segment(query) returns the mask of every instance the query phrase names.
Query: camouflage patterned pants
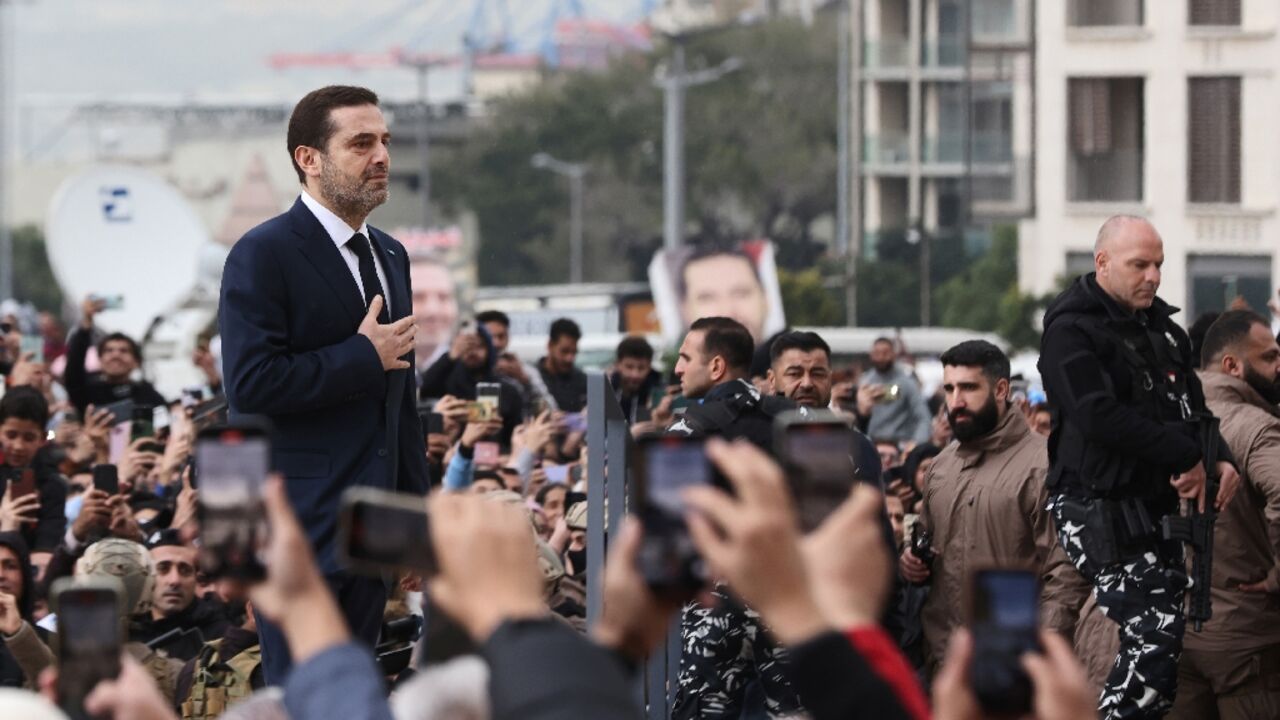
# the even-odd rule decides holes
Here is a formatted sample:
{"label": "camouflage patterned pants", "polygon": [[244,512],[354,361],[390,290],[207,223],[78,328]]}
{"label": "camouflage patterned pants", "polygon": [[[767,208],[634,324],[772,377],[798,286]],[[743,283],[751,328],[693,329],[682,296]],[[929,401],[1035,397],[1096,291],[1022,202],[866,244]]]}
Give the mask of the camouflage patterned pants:
{"label": "camouflage patterned pants", "polygon": [[705,607],[695,603],[686,606],[681,621],[682,648],[677,693],[672,712],[672,720],[738,719],[742,715],[747,687],[752,680],[759,680],[765,699],[766,709],[773,718],[800,714],[799,700],[785,677],[785,652],[766,636],[758,614],[731,599],[722,587],[717,587],[712,593],[719,602],[713,607]]}
{"label": "camouflage patterned pants", "polygon": [[1188,583],[1181,546],[1175,543],[1154,543],[1151,550],[1131,559],[1102,566],[1090,560],[1081,539],[1082,525],[1063,517],[1056,497],[1050,500],[1048,508],[1053,514],[1060,542],[1071,561],[1093,585],[1097,604],[1111,620],[1119,624],[1120,649],[1100,697],[1099,710],[1104,720],[1162,718],[1172,705],[1177,685],[1177,671],[1185,627],[1184,598]]}

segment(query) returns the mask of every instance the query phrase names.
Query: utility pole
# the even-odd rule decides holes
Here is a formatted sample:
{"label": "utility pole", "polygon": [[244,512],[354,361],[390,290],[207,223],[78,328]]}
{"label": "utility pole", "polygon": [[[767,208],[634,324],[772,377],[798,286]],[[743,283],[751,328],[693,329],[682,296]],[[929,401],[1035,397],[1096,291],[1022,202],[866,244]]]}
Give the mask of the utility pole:
{"label": "utility pole", "polygon": [[421,221],[423,231],[429,231],[433,221],[433,214],[431,204],[430,156],[430,127],[429,74],[432,68],[438,65],[445,64],[446,60],[425,56],[402,58],[401,63],[416,70],[418,80],[418,116],[415,126],[419,165],[419,188],[422,200]]}
{"label": "utility pole", "polygon": [[568,178],[570,186],[570,283],[578,284],[583,282],[584,249],[583,244],[583,181],[587,168],[586,163],[572,163],[559,160],[544,152],[538,152],[531,159],[531,165],[536,168],[545,169]]}
{"label": "utility pole", "polygon": [[672,57],[666,75],[655,79],[654,83],[665,91],[664,135],[664,249],[670,251],[682,245],[685,219],[684,114],[685,92],[687,88],[712,82],[741,67],[742,61],[736,57],[728,58],[717,67],[686,74],[685,49],[686,35],[671,35]]}
{"label": "utility pole", "polygon": [[840,52],[839,66],[841,135],[838,184],[843,207],[843,222],[838,232],[844,235],[839,242],[844,252],[844,281],[846,316],[846,326],[857,326],[857,265],[861,252],[863,229],[861,159],[862,137],[862,89],[861,85],[862,27],[862,0],[843,0],[839,14]]}

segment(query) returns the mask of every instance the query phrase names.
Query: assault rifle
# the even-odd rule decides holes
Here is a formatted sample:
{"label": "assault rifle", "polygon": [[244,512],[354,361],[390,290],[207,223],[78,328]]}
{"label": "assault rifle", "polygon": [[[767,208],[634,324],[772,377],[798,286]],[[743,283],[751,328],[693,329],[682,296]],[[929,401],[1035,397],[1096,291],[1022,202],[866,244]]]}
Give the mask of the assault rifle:
{"label": "assault rifle", "polygon": [[1205,491],[1205,510],[1201,513],[1195,500],[1185,501],[1186,515],[1166,516],[1162,521],[1162,536],[1167,540],[1184,542],[1193,552],[1191,571],[1192,582],[1187,615],[1197,633],[1212,616],[1211,588],[1214,530],[1217,514],[1215,506],[1220,480],[1217,467],[1220,438],[1218,418],[1206,414],[1197,420],[1206,478]]}

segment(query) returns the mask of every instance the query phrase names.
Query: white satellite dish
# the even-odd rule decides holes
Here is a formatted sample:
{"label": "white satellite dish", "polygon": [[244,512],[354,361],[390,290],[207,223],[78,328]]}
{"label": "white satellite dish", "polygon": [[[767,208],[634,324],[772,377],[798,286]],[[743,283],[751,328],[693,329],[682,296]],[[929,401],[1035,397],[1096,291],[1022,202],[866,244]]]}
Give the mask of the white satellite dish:
{"label": "white satellite dish", "polygon": [[140,340],[155,318],[186,297],[197,283],[201,250],[210,237],[195,213],[174,188],[149,172],[133,167],[97,166],[65,180],[52,198],[46,225],[46,247],[52,269],[65,295],[77,303],[89,294],[123,297],[123,308],[101,312],[99,324],[103,329],[123,331]]}

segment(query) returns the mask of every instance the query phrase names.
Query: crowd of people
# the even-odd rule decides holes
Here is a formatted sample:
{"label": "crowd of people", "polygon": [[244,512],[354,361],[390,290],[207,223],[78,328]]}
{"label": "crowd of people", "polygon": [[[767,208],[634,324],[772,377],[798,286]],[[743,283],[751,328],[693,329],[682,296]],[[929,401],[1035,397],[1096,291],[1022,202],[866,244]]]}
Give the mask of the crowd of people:
{"label": "crowd of people", "polygon": [[[698,442],[718,479],[680,493],[681,524],[702,568],[696,587],[655,585],[643,570],[651,546],[630,498],[622,525],[602,528],[608,557],[601,568],[588,563],[588,502],[606,488],[589,470],[588,423],[588,376],[576,365],[581,329],[567,317],[549,323],[545,355],[531,364],[511,352],[511,319],[494,309],[464,320],[430,357],[415,358],[425,329],[417,328],[405,249],[363,220],[385,197],[386,135],[375,95],[359,88],[323,88],[298,104],[288,135],[303,194],[292,210],[245,236],[227,262],[218,327],[208,329],[192,359],[206,383],[167,399],[145,380],[138,340],[96,327],[102,299],[86,298],[69,334],[52,318],[4,317],[0,357],[0,716],[30,718],[636,718],[667,700],[639,693],[644,665],[678,624],[680,667],[668,692],[672,718],[1039,718],[1280,718],[1280,350],[1273,321],[1240,307],[1197,322],[1188,336],[1156,294],[1163,251],[1155,228],[1137,217],[1109,219],[1097,236],[1094,272],[1081,277],[1049,307],[1039,367],[1044,391],[1013,375],[1006,352],[985,340],[962,341],[941,355],[942,385],[930,393],[892,338],[878,338],[854,364],[839,362],[819,333],[786,329],[771,337],[713,308],[691,321],[674,358],[662,359],[642,336],[621,341],[606,380],[636,442]],[[272,475],[263,486],[262,576],[218,576],[207,565],[199,466],[192,461],[198,430],[238,426],[249,413],[272,420]],[[428,520],[417,536],[384,538],[430,561],[371,577],[346,565],[339,516],[342,493],[356,485],[410,496]],[[66,651],[81,639],[63,636],[58,590],[110,586],[123,653],[118,670],[70,702]],[[849,433],[836,473],[841,496],[816,518],[805,509],[805,483],[777,443],[780,422],[834,422]],[[1195,592],[1175,518],[1215,517],[1210,617],[1188,616],[1183,595]],[[1035,584],[1029,607],[1017,606],[1015,585],[981,598],[974,579],[1001,570]],[[317,273],[303,277],[280,259],[304,236],[313,239]],[[595,572],[601,613],[588,623],[587,574]],[[352,282],[351,293],[330,298],[338,282]]]}

